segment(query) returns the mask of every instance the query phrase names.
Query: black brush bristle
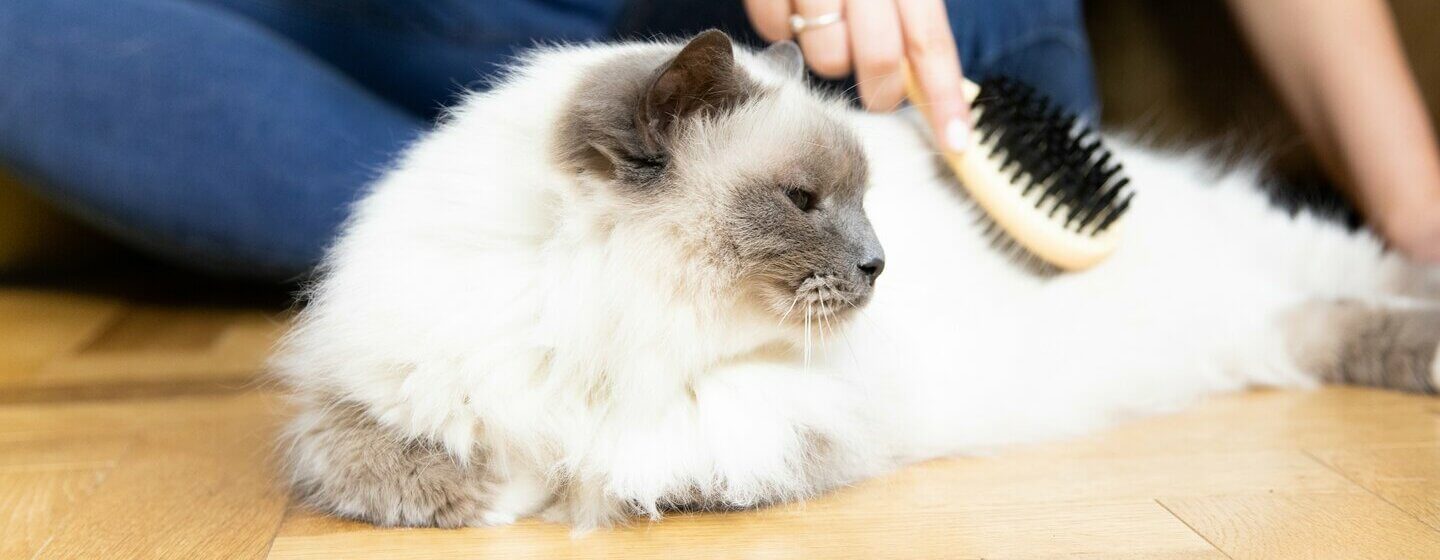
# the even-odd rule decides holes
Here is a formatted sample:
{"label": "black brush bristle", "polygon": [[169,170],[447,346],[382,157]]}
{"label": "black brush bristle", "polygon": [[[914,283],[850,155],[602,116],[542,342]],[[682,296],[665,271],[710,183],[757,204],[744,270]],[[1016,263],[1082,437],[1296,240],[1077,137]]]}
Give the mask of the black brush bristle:
{"label": "black brush bristle", "polygon": [[1047,277],[1055,276],[1060,272],[1059,268],[1039,258],[1022,246],[1001,227],[983,210],[975,206],[974,220],[977,226],[982,228],[982,235],[988,242],[992,249],[1005,256],[1009,261],[1038,276]]}
{"label": "black brush bristle", "polygon": [[999,77],[984,81],[973,105],[979,115],[976,126],[981,143],[991,143],[1001,173],[1010,177],[1013,184],[1028,196],[1037,188],[1044,190],[1036,199],[1037,208],[1076,233],[1093,236],[1104,232],[1125,213],[1134,194],[1127,189],[1129,181],[1097,134],[1080,124],[1077,116],[1069,113],[1029,86],[1009,78]]}

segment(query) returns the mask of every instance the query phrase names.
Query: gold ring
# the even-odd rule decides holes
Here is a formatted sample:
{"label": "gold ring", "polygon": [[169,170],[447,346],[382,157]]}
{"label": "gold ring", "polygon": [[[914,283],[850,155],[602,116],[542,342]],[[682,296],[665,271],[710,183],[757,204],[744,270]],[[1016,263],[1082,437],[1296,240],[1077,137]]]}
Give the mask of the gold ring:
{"label": "gold ring", "polygon": [[844,21],[840,12],[831,12],[810,18],[806,18],[798,14],[791,15],[789,19],[789,24],[793,34],[798,35],[802,32],[808,30],[827,26]]}

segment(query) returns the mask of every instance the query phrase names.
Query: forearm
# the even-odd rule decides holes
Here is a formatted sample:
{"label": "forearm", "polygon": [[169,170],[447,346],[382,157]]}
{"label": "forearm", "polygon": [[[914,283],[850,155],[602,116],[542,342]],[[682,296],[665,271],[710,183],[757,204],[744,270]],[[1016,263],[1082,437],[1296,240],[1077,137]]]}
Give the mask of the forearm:
{"label": "forearm", "polygon": [[1343,182],[1356,190],[1361,205],[1371,217],[1391,215],[1396,206],[1440,198],[1440,154],[1430,120],[1406,60],[1387,4],[1381,0],[1230,0],[1239,21],[1283,97],[1330,170]]}

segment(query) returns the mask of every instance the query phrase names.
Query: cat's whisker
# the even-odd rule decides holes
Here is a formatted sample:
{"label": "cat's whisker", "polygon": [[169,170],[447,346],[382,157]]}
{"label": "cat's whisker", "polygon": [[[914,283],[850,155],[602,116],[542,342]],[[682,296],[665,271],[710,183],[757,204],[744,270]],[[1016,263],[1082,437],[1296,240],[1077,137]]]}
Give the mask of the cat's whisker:
{"label": "cat's whisker", "polygon": [[819,307],[819,311],[817,314],[817,329],[819,336],[819,348],[826,348],[826,316],[827,312],[825,306],[824,288],[822,287],[817,293],[816,301]]}
{"label": "cat's whisker", "polygon": [[788,317],[790,313],[794,310],[799,301],[801,296],[797,293],[792,299],[792,301],[790,305],[787,309],[782,315],[777,323],[777,327],[781,326],[785,321]]}
{"label": "cat's whisker", "polygon": [[803,336],[801,349],[802,351],[802,363],[808,362],[808,344],[809,338],[810,316],[807,301],[807,307],[805,311]]}
{"label": "cat's whisker", "polygon": [[803,347],[803,361],[805,372],[809,371],[811,348],[811,327],[812,307],[812,303],[807,299],[806,305],[805,336]]}
{"label": "cat's whisker", "polygon": [[867,80],[859,80],[857,79],[855,84],[848,87],[838,94],[851,101],[856,100],[849,95],[856,91],[858,91],[862,83],[868,83],[877,80],[882,79],[882,76],[878,76]]}
{"label": "cat's whisker", "polygon": [[820,300],[822,325],[821,327],[822,337],[822,348],[824,344],[823,334],[826,329],[830,329],[832,340],[835,334],[832,320],[833,310],[826,306],[826,300],[829,299],[829,290],[822,288]]}

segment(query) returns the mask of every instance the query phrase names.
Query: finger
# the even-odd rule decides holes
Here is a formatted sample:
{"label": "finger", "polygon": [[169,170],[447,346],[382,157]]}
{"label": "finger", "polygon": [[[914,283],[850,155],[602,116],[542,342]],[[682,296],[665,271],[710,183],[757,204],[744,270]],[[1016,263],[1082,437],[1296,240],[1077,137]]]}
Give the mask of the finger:
{"label": "finger", "polygon": [[[798,34],[798,40],[807,63],[816,74],[828,78],[840,78],[849,74],[851,69],[850,53],[846,28],[847,22],[841,21],[836,23],[804,30]],[[796,13],[803,17],[810,19],[829,14],[840,13],[843,8],[841,0],[796,0]]]}
{"label": "finger", "polygon": [[904,55],[904,46],[899,17],[893,0],[849,0],[846,5],[846,16],[857,84],[862,102],[868,110],[885,111],[894,109],[904,98],[904,78],[900,71],[901,61]]}
{"label": "finger", "polygon": [[963,79],[958,53],[942,0],[900,0],[897,5],[903,33],[906,56],[929,105],[926,112],[941,147],[953,151],[962,151],[968,147],[970,134],[969,107],[963,92]]}
{"label": "finger", "polygon": [[793,11],[789,0],[744,0],[744,6],[750,21],[760,36],[767,41],[773,42],[789,39],[793,36],[787,20]]}

